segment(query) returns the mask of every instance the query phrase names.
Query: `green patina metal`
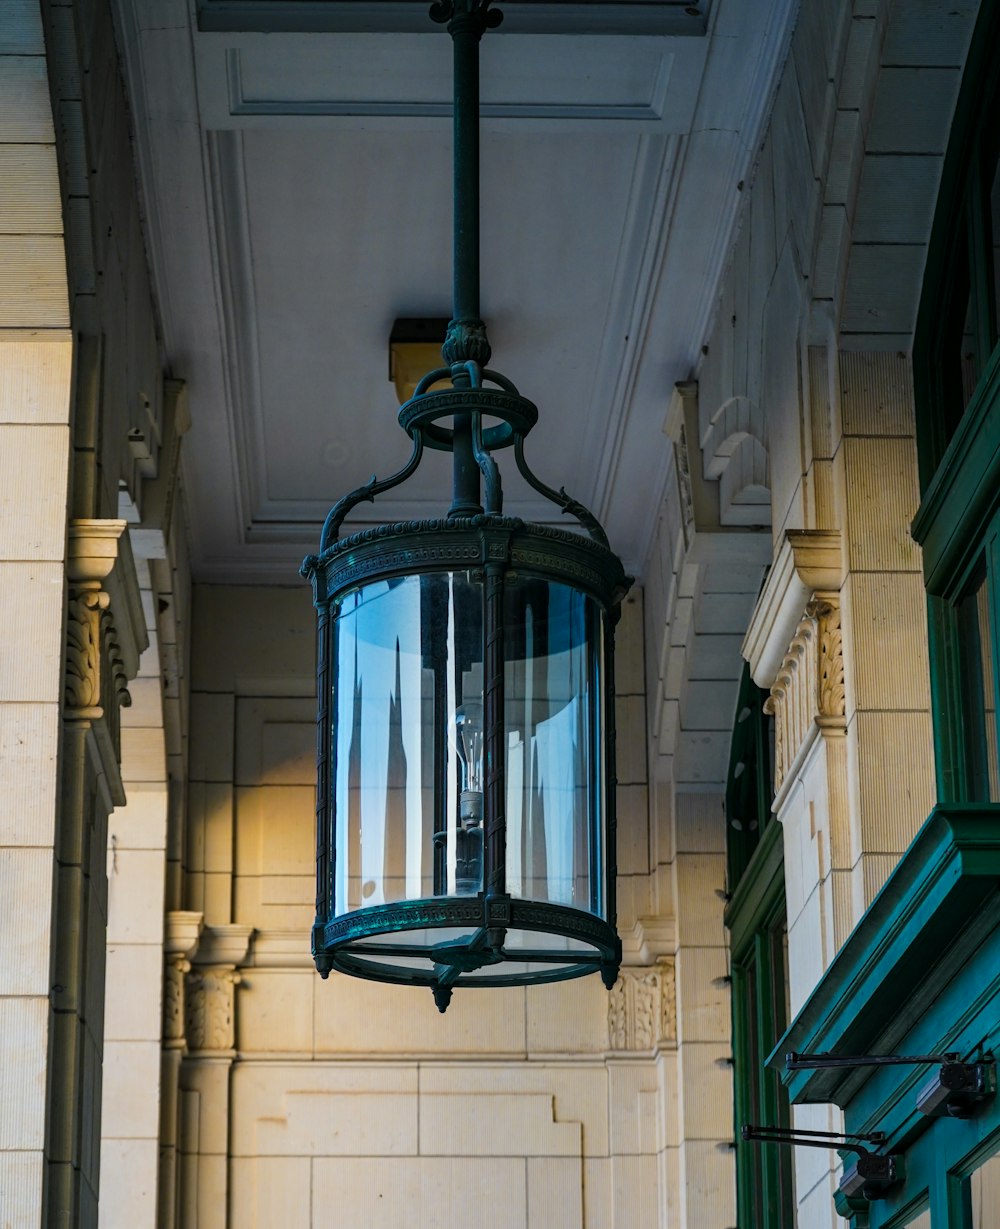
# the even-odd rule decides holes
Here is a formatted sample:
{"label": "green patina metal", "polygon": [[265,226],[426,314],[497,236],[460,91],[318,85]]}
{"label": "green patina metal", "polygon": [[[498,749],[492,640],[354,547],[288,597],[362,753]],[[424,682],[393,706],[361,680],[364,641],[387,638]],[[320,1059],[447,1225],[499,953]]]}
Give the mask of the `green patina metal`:
{"label": "green patina metal", "polygon": [[[770,1057],[769,1065],[780,1071],[788,1051],[842,1054],[926,1054],[955,1052],[970,1059],[1000,1051],[1000,805],[955,805],[937,807]],[[965,1213],[964,1180],[985,1158],[1000,1149],[1000,1104],[994,1098],[968,1119],[926,1117],[916,1109],[917,1094],[933,1070],[926,1066],[837,1068],[786,1072],[783,1077],[793,1103],[832,1103],[843,1107],[848,1132],[885,1131],[885,1150],[905,1159],[902,1181],[878,1201],[838,1202],[859,1229],[897,1226],[929,1202],[935,1229],[972,1229]]]}
{"label": "green patina metal", "polygon": [[[318,615],[317,906],[312,953],[323,976],[334,970],[382,981],[429,986],[443,1012],[455,986],[520,985],[599,973],[610,989],[622,960],[616,918],[613,635],[622,599],[631,584],[595,516],[562,489],[552,489],[533,473],[524,455],[524,439],[537,421],[537,410],[505,377],[487,367],[492,356],[479,301],[479,40],[502,19],[489,0],[443,0],[431,6],[431,18],[447,25],[454,48],[454,305],[442,350],[445,365],[427,374],[398,414],[414,446],[404,467],[386,479],[372,478],[332,506],[321,533],[319,552],[304,560],[302,571],[312,582]],[[434,896],[379,902],[348,910],[338,894],[337,810],[337,757],[334,704],[340,686],[337,627],[345,599],[379,585],[385,591],[413,577],[457,577],[480,593],[484,787],[464,815],[481,833],[481,891],[449,894],[444,850],[456,817],[445,814],[446,782],[439,749],[447,718],[434,683]],[[509,893],[507,881],[505,650],[511,594],[528,581],[583,594],[600,616],[599,655],[597,710],[588,733],[592,759],[587,797],[598,800],[589,823],[590,910]],[[354,507],[404,483],[417,470],[426,447],[452,454],[452,499],[447,514],[435,519],[393,522],[340,538],[341,525]],[[509,448],[527,484],[580,524],[585,533],[562,531],[504,515],[500,471],[492,453]],[[443,378],[452,388],[430,391]],[[508,940],[515,931],[520,939],[513,951]]]}

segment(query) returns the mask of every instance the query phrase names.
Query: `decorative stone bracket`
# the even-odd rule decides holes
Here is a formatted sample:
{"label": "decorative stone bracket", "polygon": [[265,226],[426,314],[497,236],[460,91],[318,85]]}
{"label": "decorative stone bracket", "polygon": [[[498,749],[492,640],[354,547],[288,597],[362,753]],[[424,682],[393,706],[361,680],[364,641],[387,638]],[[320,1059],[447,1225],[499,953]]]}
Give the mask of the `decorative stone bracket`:
{"label": "decorative stone bracket", "polygon": [[212,966],[197,969],[187,975],[185,1002],[185,1034],[189,1052],[229,1053],[235,1049],[235,987],[241,982],[241,974],[231,966]]}
{"label": "decorative stone bracket", "polygon": [[69,724],[85,726],[92,731],[113,806],[125,804],[125,796],[120,773],[120,709],[131,703],[126,684],[138,673],[139,658],[148,643],[139,588],[125,520],[76,520],[70,522],[67,561],[68,593],[67,644],[64,686],[64,718]]}
{"label": "decorative stone bracket", "polygon": [[795,763],[816,728],[844,731],[845,695],[839,594],[817,592],[807,605],[764,706],[764,711],[775,716],[775,750],[774,783],[775,794],[779,795],[784,781],[792,775]]}
{"label": "decorative stone bracket", "polygon": [[609,1049],[615,1051],[652,1051],[662,1046],[675,1044],[677,1037],[675,967],[673,958],[662,957],[650,968],[624,968],[610,993],[608,1011]]}
{"label": "decorative stone bracket", "polygon": [[238,968],[245,960],[253,931],[251,927],[231,924],[203,929],[196,948],[192,950],[189,970],[183,970],[182,1006],[183,1032],[181,1043],[192,1057],[233,1057],[235,1050],[235,990],[243,978]]}
{"label": "decorative stone bracket", "polygon": [[795,767],[812,742],[814,731],[844,732],[845,696],[840,603],[839,592],[845,577],[845,563],[840,533],[822,530],[788,530],[783,536],[741,648],[756,684],[771,691],[764,710],[775,717],[775,750],[774,783],[777,810],[784,783],[794,776]]}
{"label": "decorative stone bracket", "polygon": [[164,949],[165,963],[163,1009],[163,1044],[165,1049],[186,1049],[185,1011],[185,976],[191,969],[190,958],[196,949],[203,927],[203,913],[188,911],[170,911],[166,916]]}
{"label": "decorative stone bracket", "polygon": [[760,408],[745,397],[733,396],[716,409],[703,437],[699,429],[699,389],[696,380],[676,384],[664,423],[663,432],[672,440],[685,544],[689,547],[695,531],[712,532],[721,529],[757,529],[770,524],[770,482],[764,418]]}
{"label": "decorative stone bracket", "polygon": [[749,662],[752,676],[758,686],[767,689],[773,686],[806,607],[813,596],[838,594],[846,574],[841,537],[838,532],[818,530],[788,530],[775,551],[774,561],[753,613],[742,647],[742,656]]}

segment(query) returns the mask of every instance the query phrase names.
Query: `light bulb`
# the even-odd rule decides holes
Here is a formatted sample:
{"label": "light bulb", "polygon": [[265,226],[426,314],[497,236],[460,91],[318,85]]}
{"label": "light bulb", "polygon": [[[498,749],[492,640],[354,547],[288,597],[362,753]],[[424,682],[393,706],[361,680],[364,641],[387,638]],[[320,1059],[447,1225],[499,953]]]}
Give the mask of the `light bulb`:
{"label": "light bulb", "polygon": [[483,711],[481,702],[470,701],[456,709],[457,749],[462,768],[462,786],[460,799],[459,818],[464,827],[478,826],[483,820]]}

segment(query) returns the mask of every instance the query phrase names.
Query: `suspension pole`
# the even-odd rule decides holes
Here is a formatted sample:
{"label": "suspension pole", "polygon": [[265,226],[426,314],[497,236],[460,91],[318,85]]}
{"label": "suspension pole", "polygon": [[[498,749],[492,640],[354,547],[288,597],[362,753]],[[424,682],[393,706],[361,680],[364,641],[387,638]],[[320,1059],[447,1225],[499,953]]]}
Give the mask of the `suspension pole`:
{"label": "suspension pole", "polygon": [[453,316],[455,321],[480,321],[480,254],[479,231],[480,224],[479,141],[479,43],[485,28],[485,21],[478,12],[462,12],[463,6],[459,4],[449,26],[453,44],[453,138],[454,190],[453,213]]}
{"label": "suspension pole", "polygon": [[[487,29],[499,25],[502,15],[489,7],[491,0],[441,0],[430,8],[435,21],[446,22],[453,45],[453,314],[441,353],[451,368],[454,387],[461,389],[470,387],[469,373],[464,366],[470,360],[485,368],[491,353],[480,309],[479,42]],[[461,411],[454,416],[453,457],[453,501],[448,515],[452,517],[474,515],[482,512],[479,466],[473,452],[471,414]]]}

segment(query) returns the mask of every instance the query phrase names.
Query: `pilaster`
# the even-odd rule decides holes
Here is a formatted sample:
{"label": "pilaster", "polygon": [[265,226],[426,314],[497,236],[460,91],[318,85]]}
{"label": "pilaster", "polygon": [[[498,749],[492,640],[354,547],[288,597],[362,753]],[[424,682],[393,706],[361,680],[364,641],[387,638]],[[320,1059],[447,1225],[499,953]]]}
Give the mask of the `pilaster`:
{"label": "pilaster", "polygon": [[104,1023],[107,912],[107,827],[110,810],[125,803],[120,764],[120,710],[131,702],[126,684],[138,671],[139,657],[147,642],[137,577],[124,520],[74,520],[68,528],[66,645],[63,700],[62,779],[56,850],[56,897],[54,902],[52,1024],[48,1089],[47,1153],[49,1164],[47,1216],[49,1222],[92,1223],[97,1206]]}
{"label": "pilaster", "polygon": [[774,811],[783,825],[791,1007],[793,1015],[850,931],[851,923],[849,876],[853,862],[846,751],[846,700],[841,595],[846,573],[842,534],[828,531],[788,531],[784,536],[744,640],[743,651],[756,682],[770,691],[764,710],[774,718]]}
{"label": "pilaster", "polygon": [[179,1146],[181,1157],[181,1180],[177,1209],[180,1219],[173,1223],[192,1229],[226,1229],[228,1221],[228,1181],[230,1129],[230,1070],[236,1055],[236,992],[242,978],[239,968],[246,959],[253,928],[236,925],[206,926],[191,957],[191,970],[184,975],[183,998],[183,1057],[179,1083],[181,1104]]}

